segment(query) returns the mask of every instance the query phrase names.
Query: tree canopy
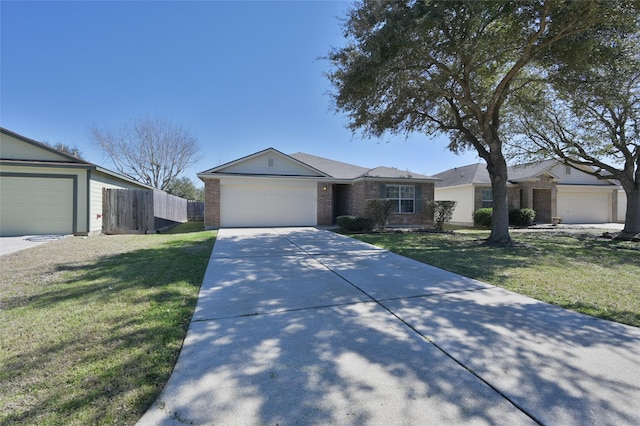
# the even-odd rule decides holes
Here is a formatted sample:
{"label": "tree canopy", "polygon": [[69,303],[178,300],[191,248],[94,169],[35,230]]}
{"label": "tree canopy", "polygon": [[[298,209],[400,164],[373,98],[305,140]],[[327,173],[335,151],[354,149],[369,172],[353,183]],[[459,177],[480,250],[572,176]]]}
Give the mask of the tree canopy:
{"label": "tree canopy", "polygon": [[387,133],[421,132],[427,134],[446,133],[450,140],[449,148],[455,152],[474,148],[486,162],[492,185],[494,208],[490,243],[508,245],[511,241],[508,229],[507,168],[502,146],[513,133],[513,120],[520,92],[527,91],[532,83],[548,78],[545,72],[540,73],[541,65],[552,66],[560,57],[589,58],[604,39],[592,37],[615,28],[615,24],[636,18],[635,10],[625,1],[571,1],[553,0],[510,2],[461,0],[403,1],[363,0],[350,10],[344,23],[345,47],[331,51],[328,57],[334,68],[327,74],[334,88],[332,95],[336,110],[347,114],[350,128],[370,137],[379,137]]}
{"label": "tree canopy", "polygon": [[198,146],[196,137],[192,135],[188,129],[165,118],[157,117],[141,117],[116,129],[93,127],[89,130],[94,141],[110,158],[119,172],[161,190],[165,190],[171,182],[197,160]]}
{"label": "tree canopy", "polygon": [[167,193],[192,201],[204,201],[204,188],[200,187],[198,188],[190,178],[183,176],[184,177],[177,178],[171,181],[166,190]]}
{"label": "tree canopy", "polygon": [[577,168],[600,179],[613,179],[619,181],[627,196],[624,234],[640,234],[640,48],[637,31],[609,40],[612,51],[601,55],[589,67],[577,66],[569,68],[562,67],[552,72],[550,80],[530,93],[534,96],[530,103],[522,103],[519,120],[523,137],[515,139],[513,155],[540,158],[555,158],[567,165]]}

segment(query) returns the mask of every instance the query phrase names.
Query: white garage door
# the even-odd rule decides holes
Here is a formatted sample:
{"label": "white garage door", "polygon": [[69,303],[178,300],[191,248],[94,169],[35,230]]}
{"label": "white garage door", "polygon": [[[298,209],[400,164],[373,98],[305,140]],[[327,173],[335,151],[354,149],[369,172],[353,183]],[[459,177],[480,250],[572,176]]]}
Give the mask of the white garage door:
{"label": "white garage door", "polygon": [[559,187],[557,197],[557,210],[558,214],[562,219],[563,223],[601,223],[610,222],[612,209],[611,205],[610,194],[606,192],[601,192],[561,191]]}
{"label": "white garage door", "polygon": [[312,181],[273,179],[223,179],[221,183],[220,192],[220,218],[222,227],[251,227],[274,226],[315,226],[317,222],[317,208],[316,183]]}
{"label": "white garage door", "polygon": [[73,178],[29,177],[1,176],[0,181],[0,236],[58,234],[73,234],[74,183]]}

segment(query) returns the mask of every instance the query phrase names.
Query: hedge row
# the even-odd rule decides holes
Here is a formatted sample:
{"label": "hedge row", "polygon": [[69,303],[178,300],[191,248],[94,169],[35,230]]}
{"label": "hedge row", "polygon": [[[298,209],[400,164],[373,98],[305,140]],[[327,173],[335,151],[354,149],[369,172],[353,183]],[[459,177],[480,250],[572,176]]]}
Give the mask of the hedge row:
{"label": "hedge row", "polygon": [[344,230],[348,232],[368,232],[372,230],[373,226],[373,222],[371,218],[364,217],[360,216],[338,216],[336,219],[338,225]]}
{"label": "hedge row", "polygon": [[[509,212],[509,225],[523,227],[532,225],[536,214],[534,210],[527,208],[520,209],[514,209]],[[492,219],[492,208],[480,208],[475,211],[473,215],[474,226],[482,228],[490,228]]]}

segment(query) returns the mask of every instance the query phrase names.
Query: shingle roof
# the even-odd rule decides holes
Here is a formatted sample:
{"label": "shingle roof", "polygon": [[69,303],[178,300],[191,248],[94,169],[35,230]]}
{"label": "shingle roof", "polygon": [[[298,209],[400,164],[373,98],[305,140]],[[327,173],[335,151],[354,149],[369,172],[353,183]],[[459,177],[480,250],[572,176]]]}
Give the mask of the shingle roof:
{"label": "shingle roof", "polygon": [[509,181],[518,181],[530,179],[538,176],[545,172],[547,172],[559,163],[555,160],[545,160],[538,162],[532,163],[513,166],[508,168],[508,177]]}
{"label": "shingle roof", "polygon": [[433,176],[442,180],[434,185],[437,187],[441,187],[454,186],[468,184],[490,184],[490,180],[488,172],[485,165],[480,163],[450,169],[436,174]]}
{"label": "shingle roof", "polygon": [[382,166],[371,169],[308,154],[298,152],[289,156],[337,179],[379,178],[390,179],[422,179],[433,180],[432,177],[411,172]]}
{"label": "shingle roof", "polygon": [[[491,183],[488,171],[485,164],[480,163],[454,168],[433,175],[442,180],[436,183],[436,187],[444,187],[468,184],[489,184]],[[547,172],[557,164],[557,160],[545,160],[540,162],[511,166],[507,168],[508,181],[514,182],[536,178],[542,174]]]}
{"label": "shingle roof", "polygon": [[354,179],[368,171],[368,169],[354,165],[333,160],[304,153],[298,152],[289,156],[327,174],[328,175],[334,178],[341,179]]}
{"label": "shingle roof", "polygon": [[389,178],[424,179],[433,179],[432,177],[406,171],[399,170],[399,169],[381,166],[371,169],[364,173],[361,177]]}

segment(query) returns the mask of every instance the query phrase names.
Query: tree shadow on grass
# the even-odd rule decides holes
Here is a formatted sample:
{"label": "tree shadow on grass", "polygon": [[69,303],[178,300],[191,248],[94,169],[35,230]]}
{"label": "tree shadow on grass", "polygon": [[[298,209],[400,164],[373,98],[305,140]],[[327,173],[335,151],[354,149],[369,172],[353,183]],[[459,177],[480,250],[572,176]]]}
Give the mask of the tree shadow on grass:
{"label": "tree shadow on grass", "polygon": [[[5,318],[11,318],[19,334],[11,337],[6,359],[0,368],[0,395],[5,394],[8,401],[0,420],[4,424],[33,424],[42,422],[76,424],[134,423],[155,399],[170,375],[186,333],[215,238],[166,242],[153,247],[100,257],[91,264],[60,264],[55,269],[65,278],[49,284],[36,294],[2,301]],[[33,324],[16,324],[22,319]]]}

